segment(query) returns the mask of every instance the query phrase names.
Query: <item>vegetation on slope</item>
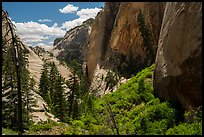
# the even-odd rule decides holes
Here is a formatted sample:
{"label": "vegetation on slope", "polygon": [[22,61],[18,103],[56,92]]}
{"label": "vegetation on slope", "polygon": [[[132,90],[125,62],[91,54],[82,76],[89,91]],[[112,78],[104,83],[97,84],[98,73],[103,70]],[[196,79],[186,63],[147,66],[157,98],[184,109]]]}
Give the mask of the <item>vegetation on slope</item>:
{"label": "vegetation on slope", "polygon": [[[125,134],[134,135],[198,135],[202,135],[202,107],[200,107],[194,113],[186,112],[181,116],[185,118],[180,118],[181,111],[176,109],[172,104],[166,101],[162,102],[157,98],[153,94],[153,87],[152,78],[154,66],[153,64],[151,67],[146,68],[133,77],[126,83],[122,85],[119,89],[112,93],[106,95],[101,98],[96,97],[92,95],[89,96],[89,105],[85,111],[80,110],[80,114],[78,118],[73,120],[70,119],[69,124],[66,125],[62,123],[56,126],[56,123],[51,122],[47,123],[43,123],[37,126],[37,131],[36,127],[32,128],[24,134],[50,134],[47,132],[53,130],[57,128],[56,133],[52,134],[75,135],[127,135]],[[194,115],[192,118],[192,114]]]}
{"label": "vegetation on slope", "polygon": [[[64,133],[68,135],[79,134],[89,134],[94,135],[105,134],[103,135],[112,134],[125,134],[148,135],[153,135],[158,134],[162,135],[169,134],[201,134],[202,120],[202,112],[200,108],[199,115],[195,115],[193,122],[185,122],[178,118],[180,114],[180,110],[176,110],[169,102],[162,102],[157,98],[153,94],[153,89],[152,78],[154,66],[153,64],[152,66],[143,70],[133,77],[126,83],[121,86],[118,90],[113,93],[105,95],[104,97],[100,98],[93,97],[93,103],[91,111],[89,113],[85,113],[77,120],[72,121],[71,125],[67,127]],[[184,131],[184,125],[186,128]]]}

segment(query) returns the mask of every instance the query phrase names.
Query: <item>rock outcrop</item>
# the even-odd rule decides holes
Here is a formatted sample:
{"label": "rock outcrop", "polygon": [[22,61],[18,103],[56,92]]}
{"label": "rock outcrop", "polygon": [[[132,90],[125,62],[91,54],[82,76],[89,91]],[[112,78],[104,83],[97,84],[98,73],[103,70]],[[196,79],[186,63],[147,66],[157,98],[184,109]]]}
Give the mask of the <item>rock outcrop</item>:
{"label": "rock outcrop", "polygon": [[[123,83],[127,82],[128,79],[124,78],[125,77],[120,77],[120,79],[117,75],[117,74],[112,71],[108,69],[106,69],[102,67],[102,68],[97,64],[93,78],[93,82],[92,80],[90,87],[90,92],[91,92],[95,95],[99,97],[100,97],[106,94],[116,91]],[[115,85],[111,84],[114,80],[115,81]],[[110,81],[106,80],[109,79],[110,79]],[[112,75],[109,75],[110,74]]]}
{"label": "rock outcrop", "polygon": [[91,30],[91,27],[90,27],[94,20],[95,19],[91,18],[83,22],[83,24],[72,29],[70,29],[60,41],[55,40],[55,43],[57,43],[51,51],[52,52],[53,52],[55,57],[56,57],[60,60],[65,60],[63,61],[69,62],[75,59],[79,62],[82,63],[85,61],[86,61],[87,48],[89,39],[89,35]]}
{"label": "rock outcrop", "polygon": [[[88,70],[89,79],[92,81],[97,64],[101,66],[116,68],[120,69],[124,66],[128,66],[130,62],[132,66],[127,67],[127,69],[131,68],[135,71],[131,70],[129,71],[137,73],[135,70],[140,70],[145,66],[149,65],[153,63],[155,59],[158,39],[164,11],[165,3],[158,3],[130,2],[126,2],[116,3],[106,2],[103,10],[98,14],[92,27],[92,30],[90,36],[90,40],[87,60]],[[121,70],[121,73],[128,70]]]}
{"label": "rock outcrop", "polygon": [[148,24],[146,24],[151,31],[152,33],[152,37],[153,41],[155,44],[155,46],[157,46],[159,38],[162,22],[163,18],[166,5],[166,3],[164,2],[145,2],[144,8],[145,22]]}
{"label": "rock outcrop", "polygon": [[63,38],[56,38],[54,41],[53,46],[57,45]]}
{"label": "rock outcrop", "polygon": [[116,16],[119,9],[120,3],[113,3],[109,2],[111,3],[105,3],[104,9],[100,11],[96,17],[94,22],[92,26],[92,30],[91,30],[89,46],[88,50],[87,63],[88,69],[88,73],[90,80],[92,80],[96,66],[100,59],[102,59],[105,55],[106,49],[107,51],[108,45],[107,47],[111,34],[111,33]]}
{"label": "rock outcrop", "polygon": [[36,85],[39,85],[41,75],[41,71],[43,67],[43,63],[45,63],[40,59],[38,55],[36,55],[36,53],[27,46],[24,47],[28,50],[28,69],[31,75],[31,77],[33,77],[36,83]]}
{"label": "rock outcrop", "polygon": [[195,108],[202,104],[202,2],[178,2],[173,2],[167,3],[162,26],[158,45],[158,49],[156,57],[154,76],[154,80],[155,94],[161,98],[166,99],[179,101],[185,110],[190,110],[191,108]]}

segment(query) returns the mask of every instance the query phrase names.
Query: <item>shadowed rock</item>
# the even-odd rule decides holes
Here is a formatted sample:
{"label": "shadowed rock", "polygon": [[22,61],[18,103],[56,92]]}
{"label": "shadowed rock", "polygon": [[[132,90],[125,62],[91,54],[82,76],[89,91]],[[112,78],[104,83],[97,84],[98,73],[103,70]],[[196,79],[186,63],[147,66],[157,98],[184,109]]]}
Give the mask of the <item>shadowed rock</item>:
{"label": "shadowed rock", "polygon": [[176,3],[169,2],[171,3],[167,3],[160,35],[157,54],[156,57],[154,76],[154,80],[155,94],[161,98],[165,99],[176,100],[182,104],[183,108],[188,110],[202,105],[202,3],[191,2],[189,3]]}

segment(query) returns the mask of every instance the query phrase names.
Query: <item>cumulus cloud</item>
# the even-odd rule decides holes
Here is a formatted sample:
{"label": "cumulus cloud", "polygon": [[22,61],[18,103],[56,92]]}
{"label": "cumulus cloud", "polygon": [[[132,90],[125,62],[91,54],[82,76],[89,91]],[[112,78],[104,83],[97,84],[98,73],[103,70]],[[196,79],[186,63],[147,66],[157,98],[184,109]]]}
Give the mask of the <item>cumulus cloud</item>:
{"label": "cumulus cloud", "polygon": [[43,42],[41,41],[48,39],[53,36],[56,37],[63,37],[66,32],[59,27],[57,23],[50,27],[45,24],[41,24],[33,21],[21,23],[17,23],[13,21],[14,25],[16,26],[17,32],[22,40],[27,43],[39,42]]}
{"label": "cumulus cloud", "polygon": [[67,21],[63,23],[62,22],[62,27],[60,27],[68,30],[77,26],[81,25],[83,21],[87,20],[85,19],[79,18],[71,21]]}
{"label": "cumulus cloud", "polygon": [[96,8],[90,8],[82,9],[78,11],[77,12],[76,14],[80,17],[76,19],[71,21],[67,21],[63,23],[62,22],[62,27],[60,28],[64,28],[68,30],[82,24],[84,21],[90,18],[95,18],[95,17],[97,14],[101,9],[94,7]]}
{"label": "cumulus cloud", "polygon": [[[28,21],[30,22],[18,22],[12,21],[14,25],[15,25],[17,30],[17,34],[19,35],[23,42],[27,43],[28,45],[46,47],[53,45],[53,42],[48,42],[48,45],[44,44],[45,41],[54,41],[55,36],[56,37],[63,37],[68,30],[80,25],[86,20],[90,18],[94,18],[101,9],[94,7],[96,8],[89,8],[78,10],[79,7],[69,4],[64,7],[64,8],[58,10],[62,13],[77,13],[75,14],[79,17],[78,18],[71,21],[66,21],[60,26],[59,27],[57,23],[54,23],[54,25],[50,27],[45,24],[42,23],[45,22],[50,22],[53,20],[47,19],[39,19],[38,22]],[[37,45],[35,44],[38,43]]]}
{"label": "cumulus cloud", "polygon": [[73,6],[75,5],[68,4],[68,5],[63,8],[64,9],[60,9],[58,10],[62,13],[73,13],[77,11],[79,7]]}
{"label": "cumulus cloud", "polygon": [[49,38],[44,36],[38,35],[29,35],[19,34],[21,39],[25,42],[28,43],[39,42],[43,42],[41,41],[45,40]]}
{"label": "cumulus cloud", "polygon": [[42,22],[51,22],[53,20],[47,19],[40,19],[37,21]]}
{"label": "cumulus cloud", "polygon": [[50,51],[53,47],[49,45],[47,45],[43,43],[39,43],[33,46],[36,47],[37,46],[43,48],[47,51]]}
{"label": "cumulus cloud", "polygon": [[95,17],[97,14],[101,9],[94,7],[96,8],[90,8],[82,9],[79,11],[77,11],[77,16],[78,14],[79,18],[87,19],[91,18],[95,18]]}

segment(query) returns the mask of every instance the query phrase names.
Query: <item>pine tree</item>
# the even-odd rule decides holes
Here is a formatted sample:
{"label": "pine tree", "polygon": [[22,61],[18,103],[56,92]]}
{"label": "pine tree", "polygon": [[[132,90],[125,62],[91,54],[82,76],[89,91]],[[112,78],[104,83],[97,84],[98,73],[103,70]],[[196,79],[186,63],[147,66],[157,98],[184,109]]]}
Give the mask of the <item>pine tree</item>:
{"label": "pine tree", "polygon": [[[153,58],[155,58],[153,54],[154,43],[152,37],[152,35],[149,29],[146,25],[145,23],[144,16],[141,10],[140,11],[137,17],[137,18],[139,25],[139,29],[141,33],[141,35],[143,39],[143,46],[145,51],[147,55],[147,58],[152,60],[149,61],[152,62],[156,59]],[[152,64],[151,62],[150,64]]]}
{"label": "pine tree", "polygon": [[15,33],[15,27],[7,16],[8,16],[6,12],[2,9],[3,16],[2,18],[2,22],[3,22],[2,26],[7,31],[3,34],[2,32],[2,39],[3,43],[2,44],[3,50],[2,59],[3,63],[2,70],[2,105],[3,113],[2,111],[3,122],[2,122],[4,127],[9,127],[16,130],[19,130],[20,134],[22,134],[23,130],[26,126],[26,123],[28,123],[28,111],[26,110],[26,106],[29,106],[25,100],[26,94],[27,96],[31,89],[28,88],[29,80],[30,79],[28,70],[27,69],[27,65],[28,63],[26,54],[28,53],[23,44]]}
{"label": "pine tree", "polygon": [[[64,79],[60,74],[54,62],[50,63],[45,63],[43,66],[43,68],[40,80],[39,88],[40,94],[45,100],[48,104],[51,109],[51,112],[62,121],[65,121],[66,117],[66,115],[65,117],[67,102],[66,104],[64,89]],[[48,72],[48,65],[50,68],[50,72]]]}
{"label": "pine tree", "polygon": [[49,106],[50,102],[50,94],[49,96],[50,85],[49,81],[48,68],[47,64],[45,63],[43,66],[43,67],[40,80],[39,87],[39,93],[42,97],[48,104]]}
{"label": "pine tree", "polygon": [[[7,100],[8,99],[5,103],[4,107],[8,107],[8,103],[10,103],[10,101],[13,105],[12,110],[9,108],[7,108],[8,111],[6,112],[12,111],[10,112],[14,111],[6,116],[11,117],[13,117],[13,119],[11,119],[15,121],[15,123],[18,123],[18,129],[21,135],[22,131],[23,133],[22,118],[22,109],[21,90],[21,81],[20,77],[19,54],[19,45],[17,37],[14,32],[14,26],[8,18],[7,15],[7,13],[2,9],[3,16],[2,21],[3,23],[4,21],[4,28],[8,29],[4,36],[2,36],[4,39],[4,43],[7,48],[7,53],[3,54],[7,57],[8,57],[10,62],[5,62],[7,60],[5,57],[4,62],[4,63],[11,67],[10,68],[10,69],[14,68],[13,69],[10,73],[8,69],[8,68],[3,69],[5,72],[6,73],[10,74],[7,78],[9,77],[11,79],[3,79],[3,83],[4,87],[3,88],[12,89],[9,91],[7,91],[7,97],[4,93],[4,98],[5,96]],[[12,121],[9,125],[11,126],[12,125]],[[2,90],[5,94],[4,89]],[[9,84],[9,85],[6,84],[10,83]],[[9,34],[9,38],[8,36]]]}
{"label": "pine tree", "polygon": [[78,106],[77,101],[77,96],[76,98],[78,89],[78,84],[76,79],[76,75],[75,70],[73,74],[74,75],[72,75],[67,83],[67,85],[70,89],[70,95],[68,97],[69,109],[68,116],[70,119],[72,114],[72,119],[75,119],[77,117],[76,112],[74,116],[73,112],[74,108],[76,111]]}
{"label": "pine tree", "polygon": [[57,75],[55,83],[55,92],[54,96],[55,100],[54,105],[55,103],[55,114],[60,120],[64,122],[65,121],[66,105],[67,107],[66,103],[64,91],[64,77],[63,79],[61,75]]}
{"label": "pine tree", "polygon": [[53,106],[54,108],[55,97],[54,99],[55,94],[54,96],[55,92],[55,88],[56,90],[55,85],[56,84],[54,84],[56,80],[56,75],[60,74],[59,73],[56,66],[54,62],[53,61],[50,65],[49,81],[50,85],[50,90],[49,88],[50,94],[50,104],[51,110]]}
{"label": "pine tree", "polygon": [[35,87],[35,83],[34,79],[29,77],[26,77],[30,79],[25,79],[29,81],[24,82],[24,84],[22,85],[24,85],[22,90],[23,90],[24,93],[22,97],[23,101],[23,109],[25,114],[23,118],[25,119],[23,120],[27,123],[25,125],[24,123],[24,128],[27,129],[31,123],[30,124],[31,118],[31,116],[29,114],[34,110],[30,109],[34,106],[35,106],[36,102],[36,100],[35,100],[32,92],[35,92],[34,85]]}

